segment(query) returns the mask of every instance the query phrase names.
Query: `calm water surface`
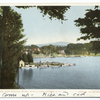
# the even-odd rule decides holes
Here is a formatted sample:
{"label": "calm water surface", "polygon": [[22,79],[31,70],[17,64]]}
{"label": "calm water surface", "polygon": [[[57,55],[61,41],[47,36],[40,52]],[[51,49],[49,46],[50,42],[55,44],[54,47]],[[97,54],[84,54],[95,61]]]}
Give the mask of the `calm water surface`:
{"label": "calm water surface", "polygon": [[53,61],[65,63],[75,63],[76,65],[77,66],[73,66],[67,67],[69,66],[59,67],[49,67],[41,69],[39,68],[21,68],[19,71],[19,85],[26,89],[100,89],[100,57],[68,57],[70,58],[61,57],[57,58],[57,57],[55,58],[34,58],[35,63],[36,62],[43,61]]}

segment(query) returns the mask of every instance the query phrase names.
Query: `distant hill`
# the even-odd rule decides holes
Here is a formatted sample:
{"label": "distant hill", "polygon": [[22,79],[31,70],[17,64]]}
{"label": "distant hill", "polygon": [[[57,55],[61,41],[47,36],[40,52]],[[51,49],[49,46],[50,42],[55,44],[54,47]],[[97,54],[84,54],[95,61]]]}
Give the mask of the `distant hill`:
{"label": "distant hill", "polygon": [[70,43],[66,42],[54,42],[56,43],[52,43],[40,44],[35,44],[40,47],[45,46],[47,46],[51,44],[55,46],[66,46]]}

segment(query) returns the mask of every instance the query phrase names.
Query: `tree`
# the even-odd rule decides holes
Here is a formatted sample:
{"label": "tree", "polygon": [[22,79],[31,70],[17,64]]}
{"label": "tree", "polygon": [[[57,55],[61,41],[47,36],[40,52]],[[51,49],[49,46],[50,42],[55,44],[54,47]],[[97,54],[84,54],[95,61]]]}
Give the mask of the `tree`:
{"label": "tree", "polygon": [[41,53],[45,54],[47,54],[45,53],[49,51],[48,46],[42,46],[41,49]]}
{"label": "tree", "polygon": [[80,32],[84,35],[86,35],[79,38],[78,39],[78,40],[82,39],[87,40],[88,39],[92,39],[91,43],[93,44],[93,48],[95,52],[96,55],[99,50],[100,53],[100,46],[98,45],[100,42],[100,9],[99,11],[98,7],[94,7],[96,8],[94,10],[88,9],[87,11],[89,12],[86,13],[84,18],[80,18],[77,20],[75,20],[76,24],[77,27],[81,27],[80,30]]}
{"label": "tree", "polygon": [[92,41],[91,40],[92,46],[91,50],[95,53],[95,55],[100,52],[100,41]]}
{"label": "tree", "polygon": [[28,62],[27,54],[25,52],[22,56],[22,60],[25,62]]}
{"label": "tree", "polygon": [[64,13],[71,7],[69,6],[37,6],[37,8],[41,10],[41,13],[43,13],[43,16],[48,14],[50,19],[55,18],[59,19],[60,20],[65,20],[66,21],[65,17],[64,19]]}
{"label": "tree", "polygon": [[56,47],[53,45],[49,45],[48,48],[50,52],[51,50],[51,53],[55,53],[54,52],[56,53],[57,51]]}
{"label": "tree", "polygon": [[[21,40],[19,39],[21,39],[25,36],[22,34],[23,30],[23,26],[21,18],[21,15],[11,9],[11,7],[7,7],[6,21],[5,24],[4,31],[5,29],[4,33],[4,37],[3,50],[2,67],[1,78],[2,79],[1,84],[2,82],[2,87],[0,88],[4,89],[8,89],[9,87],[9,89],[13,88],[13,87],[15,80],[17,68],[19,59],[20,59],[21,51],[23,48],[23,44],[24,44],[26,40],[19,41]],[[0,21],[1,21],[3,16],[1,14],[0,17]],[[1,29],[1,22],[0,24],[0,31]],[[1,34],[0,36],[1,38]]]}
{"label": "tree", "polygon": [[27,56],[28,60],[29,63],[33,63],[33,58],[31,53],[29,52]]}
{"label": "tree", "polygon": [[94,51],[90,48],[92,48],[92,44],[90,43],[81,44],[83,43],[72,44],[72,42],[70,45],[69,43],[65,49],[65,53],[69,55],[70,54],[75,54],[75,55],[79,54],[83,54],[83,52],[90,52]]}
{"label": "tree", "polygon": [[65,53],[68,54],[82,54],[82,51],[84,47],[84,44],[80,44],[80,43],[75,44],[69,43],[71,44],[68,44],[65,50]]}
{"label": "tree", "polygon": [[35,54],[39,54],[40,52],[35,50],[34,53]]}
{"label": "tree", "polygon": [[76,24],[77,27],[81,27],[80,30],[80,32],[84,35],[86,35],[79,38],[78,39],[78,40],[82,39],[86,40],[87,39],[100,39],[100,10],[98,9],[92,10],[90,9],[86,11],[89,11],[86,13],[84,18],[78,18],[78,20],[75,20]]}
{"label": "tree", "polygon": [[31,49],[40,48],[36,45],[33,45],[29,46],[24,46],[25,49]]}
{"label": "tree", "polygon": [[89,42],[91,43],[86,43],[84,44],[84,48],[86,48],[86,52],[87,50],[89,55],[90,52],[94,52],[93,47],[93,43]]}
{"label": "tree", "polygon": [[[37,5],[37,9],[39,9],[43,15],[43,17],[48,14],[50,19],[55,18],[57,18],[59,20],[66,20],[64,21],[68,20],[64,18],[65,16],[64,15],[69,8],[70,10],[70,6],[38,6]],[[17,6],[15,7],[20,8],[26,9],[30,7],[36,7],[36,6]]]}
{"label": "tree", "polygon": [[57,50],[57,48],[53,45],[49,44],[51,45],[46,46],[42,46],[41,48],[41,52],[44,54],[47,54],[58,53]]}
{"label": "tree", "polygon": [[[5,20],[6,14],[6,9],[8,8],[4,7],[2,10],[0,7],[0,16],[3,15],[2,20],[1,30],[0,39],[0,89],[2,86],[1,82],[1,78],[2,66],[2,59],[3,47],[3,43],[4,31]],[[3,14],[2,12],[3,9]]]}
{"label": "tree", "polygon": [[31,45],[31,49],[38,48],[40,48],[36,45]]}

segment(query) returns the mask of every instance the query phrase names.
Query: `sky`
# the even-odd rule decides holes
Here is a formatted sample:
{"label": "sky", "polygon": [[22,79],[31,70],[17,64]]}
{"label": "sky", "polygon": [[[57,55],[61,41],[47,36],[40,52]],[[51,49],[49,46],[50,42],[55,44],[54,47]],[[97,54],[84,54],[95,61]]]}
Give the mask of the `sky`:
{"label": "sky", "polygon": [[48,16],[43,16],[45,17],[41,16],[44,14],[40,13],[40,10],[36,7],[25,9],[25,10],[21,8],[19,9],[15,7],[12,6],[12,8],[16,11],[21,14],[22,18],[24,32],[22,33],[25,34],[24,40],[26,37],[27,39],[26,45],[35,44],[40,44],[51,43],[63,41],[63,42],[78,43],[86,43],[90,41],[86,40],[88,41],[85,40],[77,41],[77,37],[78,38],[82,36],[80,32],[80,28],[75,26],[75,24],[74,20],[78,19],[79,17],[82,18],[83,18],[85,13],[86,13],[86,9],[94,9],[94,6],[71,6],[69,10],[67,11],[66,11],[65,15],[65,19],[69,19],[67,21],[63,21],[63,25],[61,22],[61,21],[56,19],[50,20]]}

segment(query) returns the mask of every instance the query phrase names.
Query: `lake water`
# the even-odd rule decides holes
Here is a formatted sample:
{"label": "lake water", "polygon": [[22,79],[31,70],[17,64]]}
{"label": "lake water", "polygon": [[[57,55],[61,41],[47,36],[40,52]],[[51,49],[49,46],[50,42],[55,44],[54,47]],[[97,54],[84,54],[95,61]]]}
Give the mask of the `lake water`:
{"label": "lake water", "polygon": [[100,89],[100,57],[68,57],[70,58],[62,57],[58,57],[54,58],[34,58],[35,63],[36,62],[43,61],[53,61],[65,63],[75,63],[76,65],[77,66],[73,66],[67,67],[69,66],[57,67],[49,67],[41,69],[39,68],[23,68],[19,69],[19,85],[26,89]]}

